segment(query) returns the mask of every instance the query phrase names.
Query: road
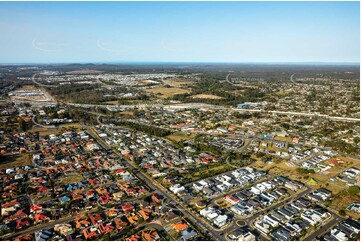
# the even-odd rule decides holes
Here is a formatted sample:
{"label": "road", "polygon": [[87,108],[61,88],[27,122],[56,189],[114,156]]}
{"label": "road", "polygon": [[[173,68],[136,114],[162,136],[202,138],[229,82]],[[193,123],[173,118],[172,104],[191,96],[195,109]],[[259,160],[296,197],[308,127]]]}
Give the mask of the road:
{"label": "road", "polygon": [[311,241],[315,240],[315,239],[320,237],[326,233],[330,228],[334,226],[339,222],[341,221],[341,220],[337,218],[333,218],[333,219],[321,228],[317,230],[313,233],[304,239],[304,241]]}
{"label": "road", "polygon": [[218,105],[214,105],[199,103],[184,103],[168,105],[158,104],[148,104],[126,105],[105,105],[87,104],[83,104],[69,103],[66,105],[77,107],[90,108],[94,108],[98,107],[103,108],[128,109],[137,108],[159,108],[170,109],[174,108],[185,109],[185,108],[192,109],[199,109],[204,108],[208,109],[219,110],[245,112],[255,112],[271,114],[282,115],[289,115],[305,117],[318,117],[336,121],[341,121],[360,122],[359,118],[342,117],[338,116],[332,116],[325,114],[321,114],[313,112],[302,112],[282,111],[274,110],[252,109],[248,109],[232,108]]}
{"label": "road", "polygon": [[226,77],[226,82],[230,83],[228,84],[235,85],[229,80],[229,76],[232,74],[230,72]]}
{"label": "road", "polygon": [[35,114],[32,118],[32,121],[34,124],[43,128],[55,129],[58,128],[54,125],[43,125],[39,123],[38,124],[35,120],[36,116]]}
{"label": "road", "polygon": [[293,78],[295,74],[295,73],[290,76],[290,80],[293,84],[297,85],[301,85],[300,84],[294,81]]}
{"label": "road", "polygon": [[[185,216],[186,217],[205,234],[211,233],[210,234],[214,239],[219,240],[224,240],[224,237],[220,236],[218,232],[214,228],[207,224],[201,222],[198,216],[193,215],[185,205],[183,202],[178,202],[176,197],[167,190],[162,186],[155,181],[149,178],[141,172],[137,171],[136,167],[128,161],[124,160],[124,164],[131,170],[134,172],[138,179],[147,184],[150,188],[154,190],[165,198],[171,201],[176,204],[178,208],[180,208]],[[89,128],[87,128],[87,132],[106,150],[112,149]],[[118,152],[114,150],[114,152],[121,156]]]}
{"label": "road", "polygon": [[[164,105],[160,103],[152,103],[148,104],[144,103],[143,104],[127,105],[105,105],[87,104],[69,103],[64,104],[64,105],[76,107],[91,108],[99,107],[102,108],[125,109],[142,108],[166,108],[195,109],[206,108],[210,109],[221,110],[240,111],[255,112],[261,112],[279,115],[290,115],[308,117],[320,117],[325,118],[336,121],[341,121],[360,122],[359,118],[342,117],[336,116],[331,116],[324,114],[320,114],[312,112],[298,112],[278,111],[276,110],[270,111],[254,109],[239,109],[226,107],[222,106],[214,105],[199,103],[183,103],[167,105]],[[37,85],[45,87],[55,87],[55,85],[47,85],[39,83],[35,80],[35,76],[39,74],[33,74],[32,81]],[[45,102],[40,104],[43,106],[49,106],[56,105],[56,102]],[[295,73],[290,76],[290,81],[296,85],[300,85],[297,83],[293,80]],[[232,85],[235,85],[229,80],[230,72],[226,77],[226,81]],[[20,101],[30,103],[33,105],[38,105],[39,103],[28,101]]]}
{"label": "road", "polygon": [[[57,224],[63,223],[67,223],[75,219],[75,217],[70,215],[68,216],[67,216],[57,220],[48,222],[34,226],[32,226],[27,229],[23,230],[19,232],[8,234],[5,235],[0,237],[2,241],[3,240],[9,240],[17,237],[22,236],[29,234],[34,233],[40,230],[51,228],[55,226]],[[94,212],[97,210],[93,209],[95,210],[85,211],[78,214],[84,214]]]}
{"label": "road", "polygon": [[[159,184],[159,186],[153,184],[151,180],[143,174],[139,172],[137,175],[144,181],[148,184],[152,184],[152,188],[158,191],[161,190],[162,192],[161,194],[168,199],[176,203],[181,208],[187,211],[186,216],[192,218],[191,220],[196,223],[202,223],[203,231],[210,230],[213,237],[219,240],[224,240],[228,233],[236,229],[237,229],[238,225],[236,223],[237,219],[234,219],[232,223],[222,230],[222,236],[218,236],[220,230],[212,228],[207,222],[204,222],[202,218],[196,218],[199,216],[194,216],[191,212],[186,209],[185,205],[179,204],[173,196],[173,194],[168,194],[168,191]],[[334,218],[320,229],[316,231],[312,234],[308,236],[305,240],[311,240],[318,237],[324,233],[342,219],[342,218],[335,213],[331,211],[330,212]],[[307,186],[305,190],[296,195],[295,197],[291,197],[266,209],[266,211],[274,210],[286,203],[288,203],[293,200],[297,200],[313,190]],[[250,227],[254,229],[253,224],[254,220],[258,217],[265,212],[265,210],[257,212],[250,217],[242,219],[239,219],[250,225]],[[129,168],[134,169],[136,168],[132,165],[128,165]],[[99,143],[104,143],[102,140],[98,140]],[[105,144],[105,148],[109,146]]]}
{"label": "road", "polygon": [[297,112],[281,111],[271,110],[251,109],[245,109],[233,108],[229,108],[234,111],[249,112],[255,112],[272,114],[283,115],[303,116],[304,117],[319,117],[336,121],[345,121],[356,122],[360,122],[360,119],[358,118],[341,117],[337,116],[331,116],[324,114],[315,113],[311,112]]}
{"label": "road", "polygon": [[33,75],[31,79],[33,83],[39,86],[44,87],[49,87],[49,88],[53,87],[57,87],[59,85],[48,85],[37,82],[35,79],[36,76],[40,74],[38,73],[37,73]]}
{"label": "road", "polygon": [[[254,226],[253,227],[254,220],[267,211],[271,211],[276,209],[280,207],[286,203],[290,202],[290,201],[299,199],[299,198],[303,197],[307,194],[313,190],[310,187],[306,186],[306,190],[301,192],[295,196],[292,196],[278,203],[271,206],[266,209],[260,211],[247,218],[241,219],[234,219],[232,226],[228,227],[225,231],[224,229],[224,234],[226,235],[235,230],[239,227],[236,222],[236,221],[240,220],[245,222],[248,226],[254,230],[256,230]],[[265,239],[262,235],[261,238],[263,240]]]}
{"label": "road", "polygon": [[329,212],[332,216],[333,217],[331,221],[324,225],[319,229],[314,232],[310,235],[305,238],[304,241],[310,241],[315,240],[315,239],[320,237],[326,233],[331,228],[343,220],[343,218],[334,212],[329,209],[328,210]]}
{"label": "road", "polygon": [[[292,197],[292,196],[284,200],[283,201],[271,206],[270,207],[265,210],[268,211],[274,210],[282,206],[283,204],[288,203],[293,200],[296,200],[300,198],[305,196],[307,194],[311,192],[312,190],[310,187],[306,186],[306,190],[301,192],[294,197]],[[263,212],[264,214],[264,210],[259,212],[258,212],[253,215],[250,217],[243,220],[243,221],[247,222],[251,222],[261,215]]]}

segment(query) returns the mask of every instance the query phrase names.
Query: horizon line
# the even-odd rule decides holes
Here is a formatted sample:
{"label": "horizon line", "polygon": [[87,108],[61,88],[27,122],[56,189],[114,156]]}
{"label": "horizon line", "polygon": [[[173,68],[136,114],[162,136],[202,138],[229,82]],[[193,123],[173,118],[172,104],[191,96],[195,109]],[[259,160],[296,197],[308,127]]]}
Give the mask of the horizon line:
{"label": "horizon line", "polygon": [[285,65],[290,64],[294,64],[323,65],[360,65],[360,62],[350,61],[308,61],[251,61],[247,62],[247,61],[242,62],[214,61],[156,61],[99,61],[101,62],[95,61],[88,61],[72,62],[67,62],[11,62],[7,63],[3,62],[0,62],[0,65],[59,65],[64,65],[79,64],[83,65],[90,64],[96,65],[105,64],[111,65],[111,64],[115,65],[128,64],[281,64]]}

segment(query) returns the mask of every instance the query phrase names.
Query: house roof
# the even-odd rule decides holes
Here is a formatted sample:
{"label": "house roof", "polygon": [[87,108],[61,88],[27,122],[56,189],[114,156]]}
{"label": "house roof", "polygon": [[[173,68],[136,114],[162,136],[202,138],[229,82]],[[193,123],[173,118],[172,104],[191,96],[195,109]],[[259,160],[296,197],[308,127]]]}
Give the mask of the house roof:
{"label": "house roof", "polygon": [[181,232],[181,236],[182,234],[181,240],[187,240],[194,237],[198,235],[197,231],[194,230],[190,228],[188,228],[182,231]]}
{"label": "house roof", "polygon": [[140,239],[140,235],[136,234],[134,235],[132,235],[126,238],[126,241],[139,241]]}
{"label": "house roof", "polygon": [[130,224],[131,223],[132,224],[136,222],[137,220],[138,222],[139,216],[138,215],[134,215],[132,216],[128,216],[127,218]]}
{"label": "house roof", "polygon": [[187,224],[183,222],[178,222],[180,223],[173,223],[172,226],[175,230],[180,231],[184,230],[188,228],[188,224]]}
{"label": "house roof", "polygon": [[133,205],[128,203],[129,204],[122,205],[121,207],[124,212],[129,212],[133,210],[134,208],[134,206]]}
{"label": "house roof", "polygon": [[10,216],[3,219],[4,222],[10,221],[12,220],[19,219],[29,216],[25,213],[24,213],[22,209],[19,210],[14,214]]}
{"label": "house roof", "polygon": [[155,230],[151,230],[153,231],[142,231],[142,236],[145,240],[149,241],[153,241],[158,239],[160,238],[158,232]]}
{"label": "house roof", "polygon": [[99,235],[98,234],[96,231],[91,231],[89,227],[88,229],[84,229],[83,232],[84,236],[86,239],[90,239],[95,237]]}
{"label": "house roof", "polygon": [[170,221],[178,217],[180,217],[172,211],[169,211],[167,214],[166,218],[165,219],[166,221]]}
{"label": "house roof", "polygon": [[95,215],[90,215],[89,217],[90,219],[93,224],[97,224],[99,222],[97,221],[102,221],[103,219],[101,215],[99,214],[93,214]]}
{"label": "house roof", "polygon": [[151,209],[143,209],[137,212],[139,212],[139,213],[144,219],[145,220],[149,219],[149,215],[151,211],[149,210]]}
{"label": "house roof", "polygon": [[112,232],[114,230],[114,226],[113,226],[109,223],[105,224],[107,223],[102,223],[104,224],[100,224],[98,227],[101,232],[102,233],[104,234]]}
{"label": "house roof", "polygon": [[43,214],[38,213],[36,214],[35,215],[35,221],[37,224],[37,222],[46,220],[48,217]]}
{"label": "house roof", "polygon": [[14,206],[19,204],[20,203],[16,200],[14,200],[12,201],[3,203],[1,206],[1,208],[13,207]]}

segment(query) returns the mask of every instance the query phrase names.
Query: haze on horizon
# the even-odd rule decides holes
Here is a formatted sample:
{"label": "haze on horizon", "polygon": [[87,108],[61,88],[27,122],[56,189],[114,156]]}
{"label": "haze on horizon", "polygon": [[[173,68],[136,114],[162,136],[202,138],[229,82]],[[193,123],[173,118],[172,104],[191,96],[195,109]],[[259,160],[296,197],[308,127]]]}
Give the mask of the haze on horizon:
{"label": "haze on horizon", "polygon": [[282,62],[352,62],[360,63],[360,2],[0,2],[0,31],[2,36],[0,40],[0,63],[55,63],[78,62]]}

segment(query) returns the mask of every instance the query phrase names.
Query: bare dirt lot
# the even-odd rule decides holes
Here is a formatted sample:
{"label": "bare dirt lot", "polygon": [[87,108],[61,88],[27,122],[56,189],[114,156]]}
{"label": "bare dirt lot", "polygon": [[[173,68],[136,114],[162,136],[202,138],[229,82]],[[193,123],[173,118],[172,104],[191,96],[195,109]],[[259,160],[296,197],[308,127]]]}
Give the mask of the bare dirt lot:
{"label": "bare dirt lot", "polygon": [[222,99],[222,97],[214,95],[208,94],[199,94],[191,96],[193,99]]}
{"label": "bare dirt lot", "polygon": [[[345,185],[335,182],[331,181],[330,178],[337,176],[341,172],[352,166],[359,167],[359,162],[355,161],[347,163],[342,165],[338,165],[332,168],[326,172],[321,173],[317,173],[302,174],[297,171],[297,167],[289,165],[287,162],[283,161],[279,163],[272,163],[266,164],[260,161],[256,162],[250,165],[258,169],[267,170],[273,175],[285,175],[292,179],[298,180],[306,184],[312,188],[315,189],[322,187],[329,189],[335,196],[347,188]],[[309,182],[312,178],[315,182],[313,183]],[[341,157],[342,160],[347,160],[347,158]]]}
{"label": "bare dirt lot", "polygon": [[35,86],[29,85],[25,85],[23,86],[18,88],[17,90],[26,90],[27,91],[36,89],[33,87]]}
{"label": "bare dirt lot", "polygon": [[48,93],[44,90],[31,85],[26,85],[13,91],[9,93],[10,97],[13,101],[35,102],[50,102],[54,101],[53,97]]}
{"label": "bare dirt lot", "polygon": [[32,165],[31,156],[32,155],[24,153],[26,154],[18,154],[10,155],[12,154],[1,156],[0,157],[0,169],[6,169],[15,167],[19,167],[28,165]]}
{"label": "bare dirt lot", "polygon": [[164,83],[173,87],[180,87],[187,84],[190,84],[191,82],[186,80],[178,79],[172,79],[168,80],[165,80]]}
{"label": "bare dirt lot", "polygon": [[174,95],[188,93],[191,91],[188,89],[173,87],[168,88],[166,87],[160,87],[158,88],[148,89],[147,91],[148,93],[152,93],[158,96],[163,99],[174,96]]}

